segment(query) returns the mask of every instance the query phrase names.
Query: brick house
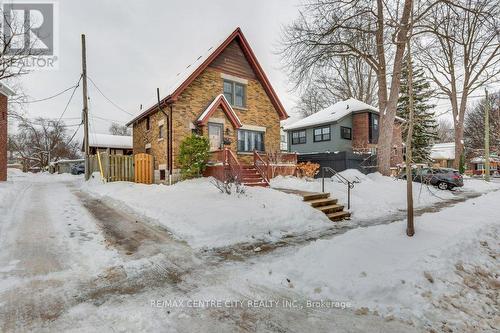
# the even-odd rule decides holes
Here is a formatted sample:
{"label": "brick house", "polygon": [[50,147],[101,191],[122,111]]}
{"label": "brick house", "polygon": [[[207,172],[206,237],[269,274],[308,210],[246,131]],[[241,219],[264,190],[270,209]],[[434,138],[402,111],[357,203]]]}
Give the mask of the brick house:
{"label": "brick house", "polygon": [[4,84],[0,82],[0,181],[6,181],[7,177],[7,146],[8,138],[7,134],[8,126],[8,117],[7,113],[8,109],[8,97],[14,94],[14,91]]}
{"label": "brick house", "polygon": [[[322,154],[326,153],[341,152],[376,154],[378,144],[379,126],[379,112],[377,108],[352,98],[338,102],[316,113],[284,127],[288,137],[288,150],[303,155]],[[393,131],[391,165],[396,165],[403,162],[403,145],[401,124],[405,121],[396,116]]]}
{"label": "brick house", "polygon": [[[280,150],[280,121],[289,117],[241,30],[237,28],[221,44],[209,49],[206,55],[202,56],[176,79],[176,83],[169,88],[166,96],[130,121],[127,126],[133,125],[133,153],[150,153],[154,158],[155,180],[162,182],[170,176],[175,180],[179,175],[179,167],[178,157],[180,144],[187,137],[195,133],[205,136],[209,139],[210,149],[213,153],[213,159],[218,160],[221,151],[225,151],[235,157],[232,161],[239,164],[238,168],[250,168],[255,158],[254,151],[267,152],[275,152]],[[227,163],[226,156],[221,158]]]}

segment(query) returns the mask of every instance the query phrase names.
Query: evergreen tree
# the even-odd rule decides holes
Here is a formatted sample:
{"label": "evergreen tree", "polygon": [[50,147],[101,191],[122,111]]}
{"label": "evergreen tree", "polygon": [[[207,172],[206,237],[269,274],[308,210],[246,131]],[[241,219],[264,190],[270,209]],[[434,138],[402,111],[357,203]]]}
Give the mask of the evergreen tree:
{"label": "evergreen tree", "polygon": [[[437,134],[438,123],[435,118],[432,109],[436,106],[428,102],[432,96],[432,92],[430,84],[425,78],[423,69],[413,66],[413,75],[414,125],[412,140],[412,154],[414,163],[425,163],[431,161],[430,156],[431,147],[433,142],[438,139]],[[408,70],[407,61],[405,61],[402,70],[400,93],[397,109],[397,115],[407,121],[409,117],[409,110],[408,106],[409,102],[408,87]],[[406,138],[408,131],[408,127],[403,124],[403,138]]]}

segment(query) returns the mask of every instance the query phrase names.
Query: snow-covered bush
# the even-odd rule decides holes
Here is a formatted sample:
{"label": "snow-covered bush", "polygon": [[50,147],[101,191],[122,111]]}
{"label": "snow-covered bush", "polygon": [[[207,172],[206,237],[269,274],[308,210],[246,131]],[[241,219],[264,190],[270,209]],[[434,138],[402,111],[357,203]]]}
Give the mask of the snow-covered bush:
{"label": "snow-covered bush", "polygon": [[209,156],[209,140],[205,137],[194,134],[186,138],[181,142],[179,156],[179,161],[181,168],[181,174],[183,179],[189,179],[201,176],[207,164]]}

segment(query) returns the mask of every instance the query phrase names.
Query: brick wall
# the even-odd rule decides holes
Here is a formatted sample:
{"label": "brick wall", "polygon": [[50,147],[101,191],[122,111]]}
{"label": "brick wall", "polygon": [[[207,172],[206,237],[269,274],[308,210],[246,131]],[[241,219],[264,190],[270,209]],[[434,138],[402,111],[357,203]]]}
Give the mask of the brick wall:
{"label": "brick wall", "polygon": [[364,113],[356,113],[352,115],[352,142],[353,148],[367,148],[369,144],[369,120],[368,113],[366,112]]}
{"label": "brick wall", "polygon": [[[353,126],[352,130],[353,136],[353,148],[372,148],[377,147],[377,144],[369,144],[369,119],[368,112],[364,112],[362,113],[355,113],[352,120]],[[395,165],[403,162],[402,137],[402,130],[400,122],[396,121],[393,128],[392,150],[391,155],[391,166],[395,166]]]}
{"label": "brick wall", "polygon": [[7,104],[8,98],[0,93],[0,181],[5,181],[7,177]]}
{"label": "brick wall", "polygon": [[[179,168],[178,158],[180,143],[187,137],[191,135],[196,120],[217,95],[221,94],[223,90],[223,80],[220,70],[208,67],[186,88],[173,105],[172,125],[173,129],[173,155],[174,171]],[[246,78],[248,82],[247,87],[247,104],[245,109],[233,108],[243,124],[265,127],[264,141],[266,151],[278,151],[280,147],[280,122],[278,114],[262,86],[258,80]],[[146,143],[151,143],[151,152],[155,158],[155,167],[166,163],[166,133],[165,140],[158,140],[158,123],[166,117],[160,111],[150,115],[150,130],[146,132],[146,120],[144,119],[133,125],[134,153],[145,152]],[[224,128],[225,137],[230,138],[232,142],[230,148],[236,153],[237,141],[237,132],[232,126],[221,109],[210,118],[225,119]],[[253,162],[253,156],[249,154],[238,154],[238,159],[245,163]],[[203,135],[208,136],[206,125],[200,129]],[[230,133],[225,133],[228,128]]]}

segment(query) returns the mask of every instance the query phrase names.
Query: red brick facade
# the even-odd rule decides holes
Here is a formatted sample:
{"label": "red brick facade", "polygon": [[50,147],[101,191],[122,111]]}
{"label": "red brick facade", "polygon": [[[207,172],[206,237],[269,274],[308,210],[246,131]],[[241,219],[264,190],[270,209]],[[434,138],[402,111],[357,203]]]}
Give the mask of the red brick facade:
{"label": "red brick facade", "polygon": [[369,119],[368,112],[364,112],[362,113],[354,113],[352,116],[352,131],[353,149],[360,148],[369,148]]}
{"label": "red brick facade", "polygon": [[[369,112],[361,112],[359,113],[354,113],[352,117],[352,128],[353,150],[367,150],[373,148],[377,148],[377,143],[370,143],[369,138]],[[403,162],[403,146],[401,125],[401,121],[395,121],[393,129],[393,135],[391,157],[391,166],[394,166]]]}
{"label": "red brick facade", "polygon": [[7,178],[7,104],[8,98],[0,93],[0,181],[5,181]]}

